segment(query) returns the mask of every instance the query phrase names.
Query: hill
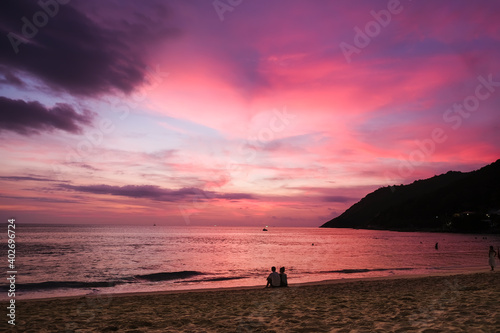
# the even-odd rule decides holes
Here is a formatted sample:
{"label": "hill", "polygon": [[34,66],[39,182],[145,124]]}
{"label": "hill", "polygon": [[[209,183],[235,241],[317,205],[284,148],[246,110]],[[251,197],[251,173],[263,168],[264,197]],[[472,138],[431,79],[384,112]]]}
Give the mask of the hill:
{"label": "hill", "polygon": [[413,231],[477,232],[500,232],[500,160],[497,161],[478,170],[465,173],[453,171],[424,180],[419,180],[407,185],[392,186],[380,188],[366,196],[339,216],[325,223],[320,227],[400,230]]}

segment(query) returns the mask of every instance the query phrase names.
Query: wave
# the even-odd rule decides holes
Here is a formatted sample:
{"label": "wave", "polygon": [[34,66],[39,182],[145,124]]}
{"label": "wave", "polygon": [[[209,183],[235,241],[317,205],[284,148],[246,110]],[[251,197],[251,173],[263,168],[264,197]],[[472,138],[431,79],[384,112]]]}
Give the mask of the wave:
{"label": "wave", "polygon": [[[37,291],[63,289],[96,289],[114,287],[119,285],[136,283],[153,282],[172,281],[176,283],[188,282],[192,283],[209,282],[214,282],[243,279],[248,278],[248,276],[221,276],[215,277],[211,274],[197,271],[178,271],[176,272],[163,272],[137,275],[106,281],[47,281],[35,283],[16,283],[16,289],[20,291]],[[346,269],[301,273],[304,274],[350,274],[376,272],[405,271],[413,270],[413,268],[377,268],[375,269]],[[6,292],[10,287],[4,284],[0,286],[0,292]],[[207,277],[199,277],[203,275],[207,275]]]}
{"label": "wave", "polygon": [[[23,291],[45,290],[66,289],[83,289],[102,288],[113,287],[119,285],[131,283],[139,283],[143,281],[153,282],[188,279],[194,276],[204,275],[204,273],[193,271],[181,271],[177,272],[164,272],[141,275],[136,275],[132,277],[127,277],[116,280],[106,281],[47,281],[35,283],[16,283],[16,289]],[[4,292],[8,291],[9,287],[8,285],[0,285],[0,291]]]}
{"label": "wave", "polygon": [[233,280],[244,279],[248,277],[216,277],[214,278],[207,278],[195,280],[191,280],[188,282],[209,282],[222,281]]}
{"label": "wave", "polygon": [[[124,281],[110,281],[106,282],[100,281],[93,282],[71,281],[45,281],[47,282],[33,283],[16,283],[16,289],[23,291],[42,290],[65,289],[72,289],[93,288],[97,288],[112,287],[117,285],[127,283]],[[0,286],[0,290],[6,288],[6,286]]]}
{"label": "wave", "polygon": [[150,282],[164,281],[173,280],[184,279],[199,275],[203,275],[204,273],[199,272],[195,271],[180,271],[178,272],[167,272],[157,273],[142,275],[136,275],[135,278],[141,280],[152,281]]}
{"label": "wave", "polygon": [[378,269],[347,269],[328,271],[322,271],[319,273],[337,273],[344,274],[363,273],[371,272],[392,271],[398,271],[409,270],[413,270],[413,268],[382,268]]}

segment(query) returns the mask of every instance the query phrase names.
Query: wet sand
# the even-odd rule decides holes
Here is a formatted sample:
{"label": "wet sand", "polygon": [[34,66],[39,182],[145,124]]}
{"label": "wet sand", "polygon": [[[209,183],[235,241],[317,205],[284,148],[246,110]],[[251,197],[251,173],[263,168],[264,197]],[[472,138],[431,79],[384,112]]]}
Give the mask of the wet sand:
{"label": "wet sand", "polygon": [[[500,332],[500,273],[485,272],[442,276],[385,278],[377,279],[332,281],[308,285],[292,285],[287,288],[237,288],[222,290],[138,294],[132,295],[108,295],[37,300],[17,300],[16,305],[16,326],[14,331],[23,332],[448,332]],[[12,329],[5,315],[0,328]],[[1,306],[5,309],[6,303],[2,301]]]}

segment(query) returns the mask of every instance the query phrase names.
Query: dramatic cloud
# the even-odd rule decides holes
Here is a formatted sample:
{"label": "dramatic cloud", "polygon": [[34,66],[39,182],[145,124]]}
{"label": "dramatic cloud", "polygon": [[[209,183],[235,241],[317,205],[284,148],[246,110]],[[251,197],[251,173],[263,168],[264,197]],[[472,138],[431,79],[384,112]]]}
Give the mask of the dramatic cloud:
{"label": "dramatic cloud", "polygon": [[13,181],[38,181],[43,182],[48,181],[46,182],[54,181],[54,180],[46,178],[35,177],[27,176],[0,176],[0,180]]}
{"label": "dramatic cloud", "polygon": [[77,113],[72,107],[66,104],[57,104],[52,109],[47,108],[38,102],[27,102],[20,100],[14,100],[0,96],[0,110],[3,110],[0,114],[0,131],[13,131],[25,135],[37,133],[40,131],[52,131],[57,129],[72,133],[82,133],[82,126],[91,124],[94,117],[93,113],[87,110],[82,114]]}
{"label": "dramatic cloud", "polygon": [[236,200],[247,199],[254,199],[253,195],[242,193],[218,193],[210,191],[206,191],[196,188],[184,188],[176,190],[167,189],[152,185],[130,185],[120,186],[100,185],[78,186],[62,184],[59,186],[65,189],[82,192],[97,194],[104,194],[129,197],[134,198],[145,198],[154,200],[171,202],[191,199],[199,201],[214,199]]}
{"label": "dramatic cloud", "polygon": [[[287,0],[217,1],[226,4],[223,14],[214,5],[214,1],[116,0],[6,0],[0,2],[0,92],[0,139],[2,197],[1,213],[30,217],[46,216],[48,221],[60,223],[90,223],[97,220],[112,223],[137,223],[139,216],[173,225],[185,224],[189,218],[194,225],[264,225],[266,224],[318,226],[379,187],[410,182],[452,170],[471,171],[498,159],[500,154],[500,25],[498,0],[469,1],[465,0],[420,1],[358,0],[319,1]],[[38,196],[58,200],[77,197],[79,204],[63,205],[21,201],[14,198]],[[55,177],[67,182],[44,183],[42,179]],[[49,132],[53,135],[28,135]]]}
{"label": "dramatic cloud", "polygon": [[[145,59],[147,55],[148,45],[162,38],[176,34],[175,29],[165,28],[152,20],[150,16],[136,15],[133,20],[124,20],[113,25],[100,21],[97,14],[84,13],[72,3],[61,5],[56,1],[27,1],[7,0],[0,3],[0,33],[2,37],[0,43],[0,63],[20,73],[26,73],[39,79],[54,88],[82,95],[93,95],[118,90],[129,94],[137,86],[144,82],[148,71]],[[158,16],[168,17],[167,9],[158,4],[151,3]],[[4,74],[5,80],[13,81],[14,77],[12,73]],[[109,5],[121,6],[121,3]],[[134,9],[130,8],[133,14]]]}

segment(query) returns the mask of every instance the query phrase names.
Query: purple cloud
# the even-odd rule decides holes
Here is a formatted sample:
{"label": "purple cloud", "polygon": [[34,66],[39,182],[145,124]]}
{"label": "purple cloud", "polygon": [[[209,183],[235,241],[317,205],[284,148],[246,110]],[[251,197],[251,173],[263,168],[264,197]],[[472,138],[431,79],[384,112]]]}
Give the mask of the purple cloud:
{"label": "purple cloud", "polygon": [[9,86],[22,87],[24,86],[24,82],[18,77],[15,75],[8,69],[6,67],[0,66],[0,73],[3,77],[4,78],[0,77],[0,84],[4,84]]}
{"label": "purple cloud", "polygon": [[25,135],[35,134],[41,131],[46,131],[50,132],[56,129],[72,133],[78,134],[82,132],[82,126],[91,124],[95,114],[87,110],[81,114],[77,113],[72,107],[66,104],[59,103],[50,109],[37,102],[28,102],[21,100],[15,100],[0,96],[0,110],[3,110],[0,114],[0,131],[13,131]]}
{"label": "purple cloud", "polygon": [[357,200],[356,198],[345,196],[326,196],[322,198],[324,202],[332,202],[343,203],[347,203],[352,202]]}
{"label": "purple cloud", "polygon": [[235,200],[248,199],[254,199],[253,195],[242,193],[218,193],[210,191],[206,191],[196,188],[183,188],[175,190],[162,188],[158,186],[150,185],[136,185],[114,186],[106,185],[102,184],[98,185],[78,186],[62,184],[58,186],[64,189],[87,193],[100,194],[104,194],[129,197],[134,198],[144,198],[161,201],[167,201],[171,202],[191,199],[192,200],[200,200],[198,201],[213,199]]}
{"label": "purple cloud", "polygon": [[80,201],[76,200],[67,199],[63,199],[44,197],[30,197],[14,196],[10,196],[0,195],[0,198],[10,199],[19,200],[28,200],[41,202],[48,203],[70,203],[72,204],[77,203],[81,203]]}
{"label": "purple cloud", "polygon": [[[136,87],[146,81],[147,71],[146,60],[147,52],[159,39],[176,35],[178,31],[165,26],[170,12],[160,3],[152,3],[148,6],[155,14],[141,12],[138,5],[128,2],[116,4],[109,3],[95,8],[95,3],[71,3],[62,5],[55,1],[11,1],[7,0],[0,3],[0,34],[5,37],[0,39],[0,64],[5,65],[4,70],[0,66],[0,73],[12,82],[12,74],[5,74],[6,67],[15,72],[35,77],[54,89],[81,95],[96,95],[116,90],[129,93]],[[120,20],[114,19],[112,13],[123,10],[125,6],[134,16]],[[156,20],[160,15],[163,19],[162,24]],[[105,21],[100,16],[107,14]]]}
{"label": "purple cloud", "polygon": [[51,179],[37,177],[25,176],[0,176],[0,180],[13,181],[54,181]]}

